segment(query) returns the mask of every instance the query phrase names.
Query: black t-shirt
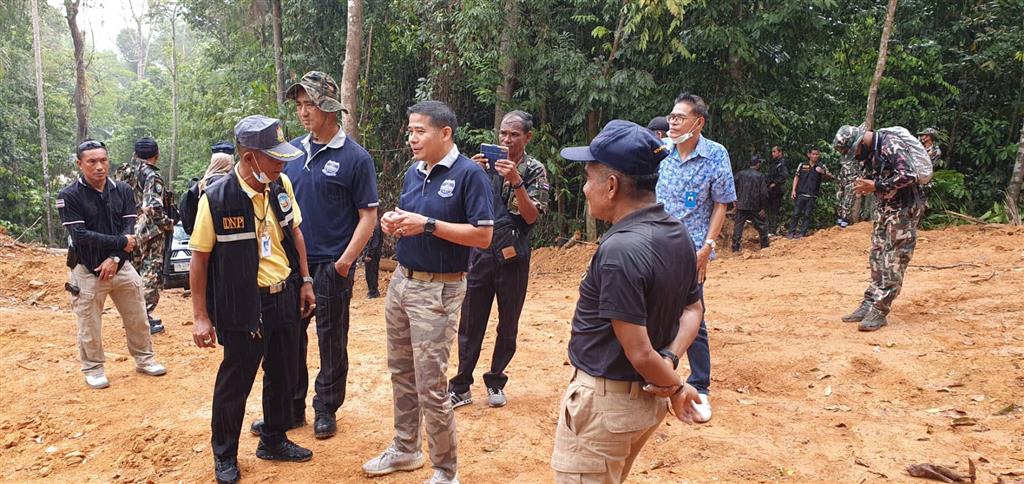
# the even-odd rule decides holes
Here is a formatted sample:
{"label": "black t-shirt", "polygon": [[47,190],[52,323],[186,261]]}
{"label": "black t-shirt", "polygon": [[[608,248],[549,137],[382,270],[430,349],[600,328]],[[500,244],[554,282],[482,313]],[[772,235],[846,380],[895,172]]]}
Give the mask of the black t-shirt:
{"label": "black t-shirt", "polygon": [[816,197],[818,196],[820,188],[824,175],[823,173],[819,173],[815,168],[820,167],[824,173],[827,169],[820,163],[813,166],[807,162],[803,162],[798,166],[797,171],[798,182],[797,187],[797,194],[805,196]]}
{"label": "black t-shirt", "polygon": [[701,299],[702,292],[697,280],[695,248],[685,227],[679,220],[665,212],[663,205],[658,204],[630,214],[611,227],[603,237],[579,289],[579,297],[572,323],[572,333],[569,343],[569,357],[575,367],[591,375],[615,380],[638,381],[642,379],[627,358],[613,330],[611,320],[618,320],[646,327],[653,347],[658,350],[668,345],[676,337],[683,308]]}

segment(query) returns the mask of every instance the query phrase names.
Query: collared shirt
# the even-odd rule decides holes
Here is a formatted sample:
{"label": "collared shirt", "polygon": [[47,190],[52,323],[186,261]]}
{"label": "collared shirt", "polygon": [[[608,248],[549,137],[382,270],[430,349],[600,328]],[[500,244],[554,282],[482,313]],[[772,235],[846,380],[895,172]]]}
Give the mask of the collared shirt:
{"label": "collared shirt", "polygon": [[[236,164],[234,172],[243,190],[251,198],[256,218],[256,227],[257,237],[264,229],[264,225],[268,229],[271,241],[271,256],[259,258],[257,282],[260,287],[269,287],[288,278],[291,270],[282,242],[284,235],[282,228],[269,204],[276,201],[268,200],[269,188],[265,188],[263,192],[254,191],[243,179]],[[208,199],[205,193],[199,200],[194,230],[189,241],[190,250],[211,253],[216,243],[216,235]],[[296,203],[291,183],[287,176],[282,173],[281,181],[291,201],[294,216],[293,223],[298,227],[302,222],[301,207]]]}
{"label": "collared shirt", "polygon": [[703,247],[710,227],[711,217],[715,203],[730,203],[736,201],[736,195],[730,159],[725,147],[700,135],[695,150],[682,160],[676,146],[667,138],[663,140],[669,149],[669,155],[661,162],[656,190],[657,201],[665,206],[666,211],[680,219],[686,227],[696,249]]}
{"label": "collared shirt", "polygon": [[304,155],[286,164],[284,172],[293,184],[296,199],[308,222],[303,229],[308,261],[312,263],[330,262],[338,259],[348,246],[358,224],[360,209],[377,207],[379,203],[375,162],[367,151],[353,140],[349,140],[340,126],[337,133],[326,145],[311,144],[311,135],[296,138],[290,143],[304,151]]}
{"label": "collared shirt", "polygon": [[113,256],[121,257],[118,270],[131,255],[122,250],[127,243],[126,235],[133,234],[136,220],[135,197],[130,185],[107,178],[103,191],[97,191],[80,176],[77,180],[60,191],[56,199],[56,204],[62,224],[68,232],[77,255],[81,264],[94,275],[100,274],[95,269],[106,259]]}
{"label": "collared shirt", "polygon": [[[398,206],[403,210],[413,212],[445,222],[478,226],[492,226],[494,222],[493,206],[494,200],[490,181],[486,173],[475,162],[460,154],[458,147],[454,146],[440,162],[429,168],[424,161],[417,161],[407,170]],[[401,237],[396,244],[396,255],[400,264],[412,270],[439,273],[464,272],[468,270],[469,248],[425,233],[421,235]]]}
{"label": "collared shirt", "polygon": [[765,173],[768,184],[775,184],[775,186],[770,189],[777,192],[781,192],[789,177],[787,165],[785,158],[779,158],[778,160],[772,159],[765,163],[768,167]]}
{"label": "collared shirt", "polygon": [[[522,161],[517,164],[517,169],[523,181],[528,194],[540,214],[546,213],[548,207],[550,186],[548,182],[546,169],[542,163],[531,156],[524,153]],[[502,176],[502,200],[506,200],[509,213],[520,214],[517,198],[510,183]]]}
{"label": "collared shirt", "polygon": [[572,332],[568,347],[570,360],[575,367],[591,375],[615,380],[638,381],[643,379],[629,361],[612,327],[612,319],[645,327],[653,348],[660,349],[671,343],[679,331],[679,319],[685,307],[700,300],[702,291],[697,279],[695,250],[683,224],[665,211],[660,203],[629,214],[612,226],[602,238],[579,289],[579,296],[572,322]]}
{"label": "collared shirt", "polygon": [[[825,175],[829,173],[826,167],[822,163],[817,163],[813,165],[809,162],[803,162],[798,165],[796,171],[797,185],[796,190],[798,197],[818,197],[821,184]],[[815,169],[819,167],[823,170],[821,174]]]}

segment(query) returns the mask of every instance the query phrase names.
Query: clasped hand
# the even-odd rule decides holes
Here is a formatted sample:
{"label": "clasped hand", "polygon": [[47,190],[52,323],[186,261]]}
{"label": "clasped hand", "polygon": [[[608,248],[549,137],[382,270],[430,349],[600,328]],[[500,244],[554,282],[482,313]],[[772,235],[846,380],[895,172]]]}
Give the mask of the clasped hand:
{"label": "clasped hand", "polygon": [[406,236],[414,236],[422,233],[428,217],[414,212],[408,212],[396,207],[395,209],[384,214],[381,221],[381,227],[383,232],[388,235],[399,238]]}

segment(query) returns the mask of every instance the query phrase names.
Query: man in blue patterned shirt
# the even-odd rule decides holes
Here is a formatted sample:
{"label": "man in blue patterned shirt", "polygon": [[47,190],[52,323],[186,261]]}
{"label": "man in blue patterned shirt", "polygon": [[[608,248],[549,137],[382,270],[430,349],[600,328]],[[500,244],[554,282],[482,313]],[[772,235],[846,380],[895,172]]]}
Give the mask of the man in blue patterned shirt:
{"label": "man in blue patterned shirt", "polygon": [[[680,219],[686,227],[697,251],[698,280],[703,287],[708,262],[715,257],[715,242],[724,223],[727,205],[737,200],[729,155],[723,145],[702,136],[701,132],[707,121],[708,112],[707,105],[700,96],[684,92],[676,98],[672,111],[667,117],[669,124],[668,137],[664,140],[670,149],[669,155],[661,162],[656,192],[658,202],[664,204],[666,211]],[[687,382],[698,390],[700,403],[695,405],[700,423],[711,419],[711,408],[708,398],[711,364],[706,323],[702,320],[698,336],[686,352],[692,372]]]}

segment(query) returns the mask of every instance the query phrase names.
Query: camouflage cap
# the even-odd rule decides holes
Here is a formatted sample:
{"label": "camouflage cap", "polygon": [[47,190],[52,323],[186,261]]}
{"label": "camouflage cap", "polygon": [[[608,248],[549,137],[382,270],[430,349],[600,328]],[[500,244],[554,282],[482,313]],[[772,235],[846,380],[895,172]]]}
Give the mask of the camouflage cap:
{"label": "camouflage cap", "polygon": [[857,145],[862,140],[866,130],[864,124],[857,126],[845,125],[839,128],[836,134],[832,145],[835,150],[845,155],[852,147]]}
{"label": "camouflage cap", "polygon": [[320,71],[310,71],[305,74],[299,82],[294,84],[289,87],[286,93],[286,97],[291,100],[297,100],[298,88],[303,88],[310,98],[319,109],[325,112],[348,112],[342,106],[338,84],[334,81],[332,77],[325,73]]}
{"label": "camouflage cap", "polygon": [[934,127],[929,127],[917,133],[917,135],[929,135],[933,137],[933,138],[937,137],[939,133],[938,132]]}

